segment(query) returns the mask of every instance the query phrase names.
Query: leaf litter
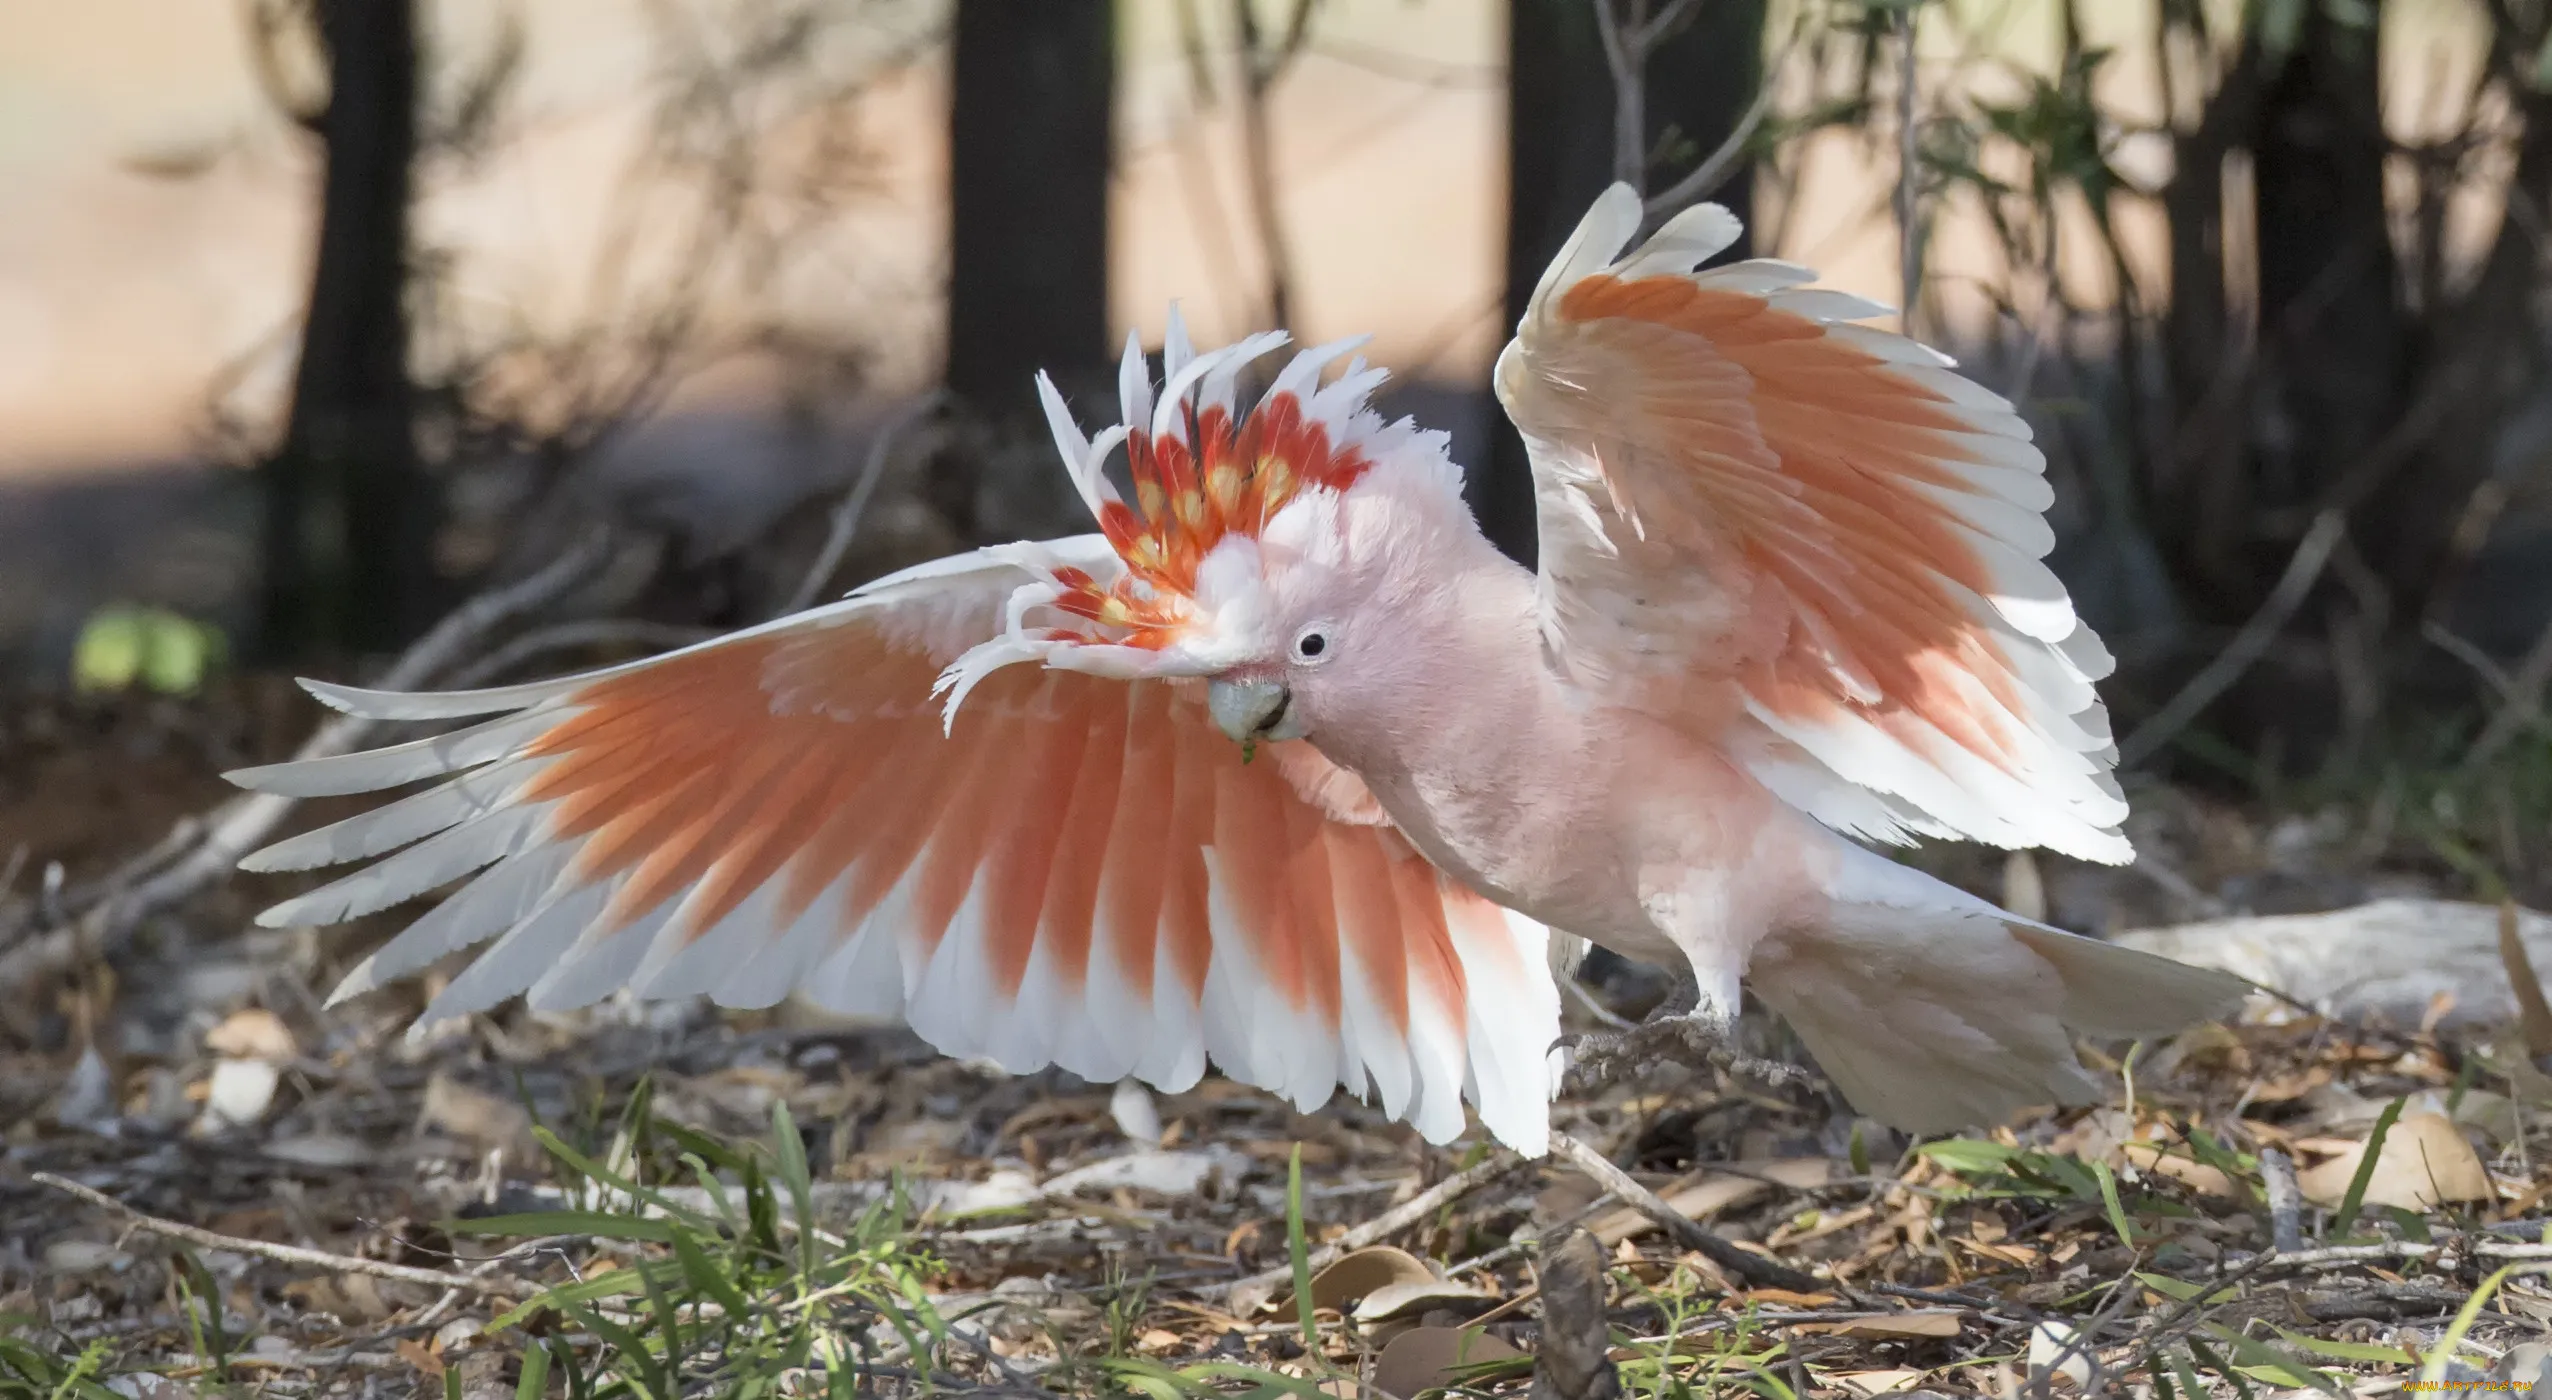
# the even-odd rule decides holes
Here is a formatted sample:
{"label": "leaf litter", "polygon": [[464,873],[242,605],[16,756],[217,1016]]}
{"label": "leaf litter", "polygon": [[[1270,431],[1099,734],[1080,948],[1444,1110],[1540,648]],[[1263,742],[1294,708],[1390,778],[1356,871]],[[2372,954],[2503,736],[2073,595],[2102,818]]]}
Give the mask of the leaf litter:
{"label": "leaf litter", "polygon": [[[2290,1390],[2376,1395],[2429,1380],[2529,1380],[2548,1358],[2552,1083],[2530,1055],[2541,1027],[2445,1015],[2337,1020],[2266,1001],[2246,1021],[2139,1048],[2086,1047],[2118,1096],[1955,1138],[1910,1144],[1807,1087],[1772,1088],[1674,1068],[1555,1109],[1555,1124],[1608,1171],[1514,1161],[1476,1132],[1443,1149],[1351,1102],[1310,1115],[1218,1078],[1176,1096],[1049,1073],[1015,1078],[934,1056],[906,1031],[783,1008],[745,1015],[616,1003],[566,1017],[512,1010],[405,1042],[421,986],[323,1010],[315,996],[361,948],[291,930],[230,933],[272,888],[238,880],[158,918],[117,958],[7,999],[0,1036],[0,1400],[243,1394],[633,1395],[969,1394],[1314,1395],[1521,1394],[1560,1339],[1641,1395],[2057,1394],[2125,1387],[2178,1400]],[[1598,1267],[1582,1317],[1542,1293],[1545,1253],[1581,1232]],[[2293,1180],[2294,1249],[2272,1248],[2280,1171]],[[0,946],[24,926],[24,901],[0,889]],[[1749,1260],[1781,1268],[1791,1285],[1748,1284]]]}

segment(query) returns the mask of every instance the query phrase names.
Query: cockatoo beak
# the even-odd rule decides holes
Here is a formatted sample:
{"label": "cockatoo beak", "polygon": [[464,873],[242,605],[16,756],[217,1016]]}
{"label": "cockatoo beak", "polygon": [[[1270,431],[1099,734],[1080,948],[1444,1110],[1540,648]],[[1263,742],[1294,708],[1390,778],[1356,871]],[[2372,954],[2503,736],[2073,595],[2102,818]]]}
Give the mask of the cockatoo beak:
{"label": "cockatoo beak", "polygon": [[1236,742],[1269,741],[1299,738],[1305,731],[1293,710],[1290,690],[1280,682],[1268,680],[1238,681],[1215,680],[1209,683],[1208,708],[1219,729]]}

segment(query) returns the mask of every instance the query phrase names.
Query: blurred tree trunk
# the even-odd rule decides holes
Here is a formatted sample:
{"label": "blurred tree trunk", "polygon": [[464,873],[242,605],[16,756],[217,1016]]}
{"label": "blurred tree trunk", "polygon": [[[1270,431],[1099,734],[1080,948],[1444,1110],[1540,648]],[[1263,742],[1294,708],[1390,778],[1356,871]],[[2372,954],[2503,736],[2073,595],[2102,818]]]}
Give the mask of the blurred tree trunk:
{"label": "blurred tree trunk", "polygon": [[[1598,0],[1509,0],[1509,206],[1503,335],[1512,331],[1543,271],[1594,200],[1613,178],[1613,89],[1592,7]],[[1659,189],[1714,151],[1742,119],[1762,79],[1764,0],[1704,0],[1687,26],[1660,45],[1648,64],[1645,109],[1652,158],[1649,187]],[[1530,564],[1536,555],[1530,466],[1521,439],[1501,416],[1493,425],[1489,460],[1474,465],[1469,478],[1470,500],[1491,539],[1512,556]],[[1751,173],[1743,168],[1711,197],[1751,223]],[[1750,235],[1730,255],[1748,255]]]}
{"label": "blurred tree trunk", "polygon": [[[2380,1],[2359,10],[2309,4],[2284,51],[2273,51],[2256,21],[2195,122],[2176,138],[2178,172],[2164,197],[2173,239],[2166,374],[2176,408],[2172,446],[2151,463],[2147,514],[2193,614],[2220,630],[2241,625],[2269,598],[2312,518],[2326,509],[2344,513],[2347,543],[2294,621],[2298,634],[2354,637],[2359,671],[2418,688],[2440,677],[2424,664],[2417,624],[2440,608],[2462,563],[2487,534],[2490,466],[2511,409],[2539,355],[2530,300],[2540,272],[2532,209],[2552,191],[2552,97],[2527,89],[2515,94],[2522,128],[2510,190],[2515,207],[2468,287],[2447,291],[2433,208],[2414,216],[2406,254],[2386,194],[2386,164],[2399,156],[2381,120]],[[2352,747],[2373,710],[2344,715],[2333,671],[2318,669],[2306,649],[2244,675],[2207,726],[2245,750],[2277,730],[2293,755],[2309,758],[2334,734]],[[2210,43],[2196,7],[2168,5],[2164,23],[2194,52]],[[2250,181],[2228,178],[2230,155],[2249,153]],[[2444,186],[2421,186],[2422,199],[2442,199]]]}
{"label": "blurred tree trunk", "polygon": [[263,467],[266,510],[263,646],[274,655],[300,655],[319,648],[390,649],[403,644],[431,624],[439,599],[431,552],[439,514],[436,488],[419,466],[413,435],[406,306],[408,213],[417,140],[418,60],[413,0],[314,0],[318,30],[328,56],[330,87],[326,107],[311,119],[326,152],[320,227],[301,350],[283,443]]}
{"label": "blurred tree trunk", "polygon": [[2374,15],[2362,26],[2338,20],[2336,6],[2308,5],[2297,46],[2263,91],[2255,158],[2258,237],[2259,322],[2266,390],[2255,435],[2260,504],[2294,521],[2284,538],[2261,539],[2255,525],[2237,546],[2251,599],[2262,596],[2282,568],[2294,533],[2331,482],[2369,452],[2401,415],[2412,366],[2411,327],[2388,225],[2384,165],[2389,143],[2382,124]]}
{"label": "blurred tree trunk", "polygon": [[[1108,360],[1108,206],[1113,144],[1113,0],[959,0],[954,23],[950,125],[950,271],[946,381],[967,421],[989,428],[993,445],[1007,439],[1047,442],[1033,384],[1035,372],[1048,369],[1067,393],[1105,379]],[[984,481],[982,451],[943,452],[931,491],[934,502],[964,534],[979,530],[986,491],[1031,488],[1030,482]],[[1037,488],[1063,480],[1046,461]]]}

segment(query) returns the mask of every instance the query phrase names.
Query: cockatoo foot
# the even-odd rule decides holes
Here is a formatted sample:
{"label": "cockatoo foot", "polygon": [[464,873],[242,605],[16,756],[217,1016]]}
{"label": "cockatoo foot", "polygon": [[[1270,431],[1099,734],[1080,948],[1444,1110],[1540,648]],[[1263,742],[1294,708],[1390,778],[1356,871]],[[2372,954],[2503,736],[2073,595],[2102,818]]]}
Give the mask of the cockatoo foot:
{"label": "cockatoo foot", "polygon": [[1621,1032],[1594,1032],[1579,1036],[1572,1046],[1565,1088],[1581,1095],[1648,1072],[1659,1063],[1678,1063],[1696,1068],[1711,1067],[1778,1086],[1813,1082],[1813,1077],[1798,1067],[1746,1054],[1738,1048],[1734,1018],[1714,1008],[1699,1009],[1698,982],[1686,971],[1665,999],[1641,1023]]}

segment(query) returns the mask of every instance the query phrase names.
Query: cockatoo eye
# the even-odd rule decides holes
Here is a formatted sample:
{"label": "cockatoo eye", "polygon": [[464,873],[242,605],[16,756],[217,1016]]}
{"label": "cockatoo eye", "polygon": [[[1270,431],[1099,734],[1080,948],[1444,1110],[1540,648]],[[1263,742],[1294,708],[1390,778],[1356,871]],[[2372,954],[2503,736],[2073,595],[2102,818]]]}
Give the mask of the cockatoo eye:
{"label": "cockatoo eye", "polygon": [[1325,661],[1335,650],[1333,630],[1329,624],[1316,623],[1306,627],[1297,634],[1292,645],[1292,657],[1298,664],[1315,665]]}

